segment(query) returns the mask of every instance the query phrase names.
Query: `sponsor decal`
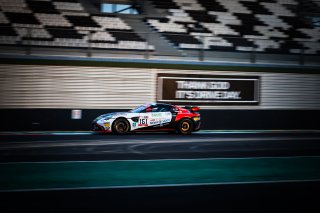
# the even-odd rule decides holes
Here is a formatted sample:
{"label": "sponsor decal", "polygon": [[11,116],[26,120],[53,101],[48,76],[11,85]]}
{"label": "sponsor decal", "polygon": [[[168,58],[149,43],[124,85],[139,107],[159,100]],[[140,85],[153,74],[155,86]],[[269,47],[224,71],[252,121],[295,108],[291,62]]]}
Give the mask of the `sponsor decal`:
{"label": "sponsor decal", "polygon": [[131,124],[133,125],[131,126],[136,127],[137,123],[135,122]]}
{"label": "sponsor decal", "polygon": [[110,127],[110,123],[104,123],[105,128],[106,127]]}
{"label": "sponsor decal", "polygon": [[160,117],[161,115],[161,113],[152,113],[151,116],[156,117]]}
{"label": "sponsor decal", "polygon": [[166,123],[171,121],[171,119],[166,119],[162,120],[162,123]]}
{"label": "sponsor decal", "polygon": [[150,125],[155,125],[160,123],[159,119],[158,121],[153,121],[151,122],[150,120]]}
{"label": "sponsor decal", "polygon": [[147,116],[141,116],[138,118],[143,119],[147,119],[149,117]]}

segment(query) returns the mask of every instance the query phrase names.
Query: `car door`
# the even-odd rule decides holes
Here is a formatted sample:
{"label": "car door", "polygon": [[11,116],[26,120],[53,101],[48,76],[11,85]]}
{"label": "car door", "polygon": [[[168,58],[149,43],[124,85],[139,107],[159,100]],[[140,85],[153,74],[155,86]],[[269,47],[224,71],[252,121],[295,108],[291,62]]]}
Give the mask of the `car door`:
{"label": "car door", "polygon": [[148,107],[145,111],[144,111],[140,113],[138,123],[138,127],[141,128],[146,128],[151,129],[160,128],[170,123],[172,119],[172,113],[168,110],[171,110],[169,108],[161,105],[156,105]]}

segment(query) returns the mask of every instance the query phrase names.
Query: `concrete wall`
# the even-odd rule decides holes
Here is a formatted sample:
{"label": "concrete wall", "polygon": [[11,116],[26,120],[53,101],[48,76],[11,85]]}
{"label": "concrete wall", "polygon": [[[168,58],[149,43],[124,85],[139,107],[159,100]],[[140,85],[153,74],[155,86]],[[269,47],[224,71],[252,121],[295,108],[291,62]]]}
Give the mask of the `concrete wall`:
{"label": "concrete wall", "polygon": [[[312,74],[275,73],[253,72],[182,70],[99,67],[23,65],[1,64],[0,69],[0,100],[1,131],[22,130],[91,130],[91,120],[101,114],[117,111],[125,111],[147,102],[156,102],[157,86],[157,74],[191,74],[217,76],[217,75],[256,76],[260,77],[260,104],[250,106],[219,106],[215,105],[201,106],[201,110],[203,121],[203,129],[319,129],[320,107],[320,75]],[[82,109],[82,119],[78,120],[71,119],[71,109]]]}
{"label": "concrete wall", "polygon": [[47,108],[71,109],[75,108],[86,109],[129,109],[148,102],[156,101],[157,76],[159,73],[170,74],[191,74],[216,76],[220,75],[227,76],[233,75],[240,76],[258,76],[260,79],[260,103],[256,106],[217,106],[213,105],[202,107],[208,109],[320,109],[320,75],[316,74],[269,73],[259,72],[211,71],[189,70],[150,69],[130,68],[98,67],[64,66],[14,65],[0,65],[0,108]]}

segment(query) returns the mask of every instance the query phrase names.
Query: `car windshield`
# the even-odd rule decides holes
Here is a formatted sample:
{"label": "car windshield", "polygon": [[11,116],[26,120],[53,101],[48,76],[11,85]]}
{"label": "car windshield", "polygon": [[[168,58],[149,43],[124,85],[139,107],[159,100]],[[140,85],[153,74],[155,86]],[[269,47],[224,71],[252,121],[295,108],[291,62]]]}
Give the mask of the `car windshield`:
{"label": "car windshield", "polygon": [[130,112],[135,113],[139,113],[147,108],[149,105],[142,105],[138,107],[129,111]]}

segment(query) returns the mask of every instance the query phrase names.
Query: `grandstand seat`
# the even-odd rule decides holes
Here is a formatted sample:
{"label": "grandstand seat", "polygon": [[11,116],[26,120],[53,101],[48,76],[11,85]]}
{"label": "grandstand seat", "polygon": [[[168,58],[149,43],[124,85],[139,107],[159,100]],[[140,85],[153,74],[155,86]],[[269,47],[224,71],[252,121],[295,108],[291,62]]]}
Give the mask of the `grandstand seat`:
{"label": "grandstand seat", "polygon": [[160,0],[162,1],[156,0],[151,0],[156,7],[160,9],[179,9],[179,6],[177,4],[170,0]]}
{"label": "grandstand seat", "polygon": [[91,14],[87,12],[82,4],[80,0],[1,0],[0,3],[0,44],[5,45],[18,45],[22,44],[27,45],[55,47],[73,47],[86,48],[90,45],[94,48],[121,49],[137,50],[154,49],[153,45],[150,45],[142,38],[128,25],[119,17],[115,15],[103,15]]}
{"label": "grandstand seat", "polygon": [[[313,7],[312,11],[320,11],[319,7],[319,3],[313,0],[307,0],[302,3],[297,0],[213,0],[209,1],[203,0],[171,0],[161,1],[149,0],[156,8],[163,9],[167,9],[169,14],[164,17],[160,21],[158,17],[149,17],[144,20],[147,24],[173,43],[178,48],[197,50],[204,47],[207,50],[223,50],[250,51],[254,49],[259,52],[272,53],[300,53],[301,49],[308,54],[320,54],[320,49],[319,41],[320,35],[320,27],[313,26],[307,23],[298,15],[301,4],[305,4],[308,10]],[[194,26],[195,30],[190,26]]]}
{"label": "grandstand seat", "polygon": [[[203,0],[147,0],[159,11],[158,15],[147,15],[143,20],[153,31],[158,33],[179,49],[198,50],[203,47],[207,51],[227,50],[244,52],[253,50],[264,53],[274,53],[299,54],[303,52],[309,54],[320,54],[320,27],[312,24],[299,16],[300,12],[299,7],[304,7],[306,12],[315,13],[320,13],[319,4],[316,0],[213,0],[209,1]],[[42,46],[73,47],[78,44],[80,48],[90,46],[95,48],[120,49],[124,48],[137,50],[154,49],[154,47],[148,43],[128,25],[120,15],[114,14],[90,14],[86,9],[82,0],[0,0],[0,44],[9,45],[29,44]],[[33,30],[26,30],[26,28],[33,28]]]}
{"label": "grandstand seat", "polygon": [[54,5],[47,1],[38,1],[34,0],[32,1],[28,1],[26,2],[28,6],[33,13],[43,13],[50,14],[50,13],[54,14],[58,14],[58,10],[54,7]]}
{"label": "grandstand seat", "polygon": [[28,13],[19,13],[7,12],[9,13],[5,13],[5,15],[12,24],[25,24],[40,25],[40,22],[32,15],[34,14]]}
{"label": "grandstand seat", "polygon": [[102,26],[99,26],[95,21],[94,23],[94,19],[93,21],[90,16],[65,16],[65,18],[69,20],[70,24],[71,22],[73,26],[77,26],[88,27],[100,28]]}
{"label": "grandstand seat", "polygon": [[55,38],[73,38],[82,39],[83,37],[82,35],[78,33],[75,29],[69,28],[60,27],[58,28],[51,28],[47,29],[51,35]]}

